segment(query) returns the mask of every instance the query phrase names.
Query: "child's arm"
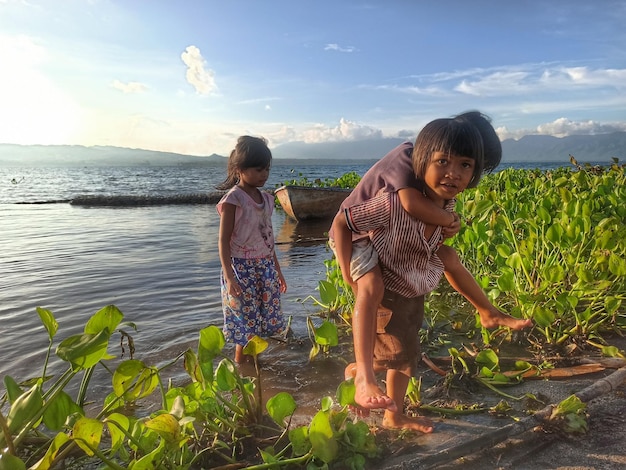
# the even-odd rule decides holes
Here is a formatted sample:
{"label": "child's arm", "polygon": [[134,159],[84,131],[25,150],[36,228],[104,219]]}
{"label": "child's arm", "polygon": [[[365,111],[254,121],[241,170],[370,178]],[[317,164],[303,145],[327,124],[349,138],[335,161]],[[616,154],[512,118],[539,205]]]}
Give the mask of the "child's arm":
{"label": "child's arm", "polygon": [[238,282],[232,266],[232,260],[231,255],[230,242],[234,228],[235,220],[235,214],[236,206],[229,203],[224,203],[221,210],[218,245],[220,260],[229,295],[233,296],[237,296],[242,293],[242,289]]}
{"label": "child's arm", "polygon": [[278,275],[278,279],[281,293],[285,293],[287,290],[287,285],[279,263],[278,258],[275,251],[274,252],[274,257],[273,255],[275,267]]}
{"label": "child's arm", "polygon": [[336,256],[343,277],[346,283],[348,283],[351,287],[355,288],[355,283],[351,276],[350,269],[350,263],[352,255],[352,233],[347,224],[344,212],[339,210],[333,221],[333,228]]}
{"label": "child's arm", "polygon": [[458,215],[454,212],[449,212],[444,209],[437,206],[429,199],[423,195],[420,191],[415,188],[403,188],[398,191],[398,196],[404,210],[414,218],[430,225],[438,225],[446,228],[446,235],[449,237],[457,233],[460,229],[460,221]]}

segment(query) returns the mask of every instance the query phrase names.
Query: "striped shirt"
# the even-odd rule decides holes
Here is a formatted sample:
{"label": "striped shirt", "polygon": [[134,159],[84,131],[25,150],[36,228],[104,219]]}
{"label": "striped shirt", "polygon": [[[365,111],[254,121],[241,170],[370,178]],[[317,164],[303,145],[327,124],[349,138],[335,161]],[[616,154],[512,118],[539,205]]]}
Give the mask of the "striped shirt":
{"label": "striped shirt", "polygon": [[[442,239],[442,228],[437,226],[429,239],[425,237],[425,224],[409,215],[402,207],[397,192],[380,192],[377,196],[364,202],[344,209],[348,227],[355,233],[368,233],[374,247],[378,254],[385,287],[394,292],[408,298],[417,297],[428,293],[435,289],[439,283],[444,270],[443,264],[436,253]],[[454,205],[454,201],[450,201],[447,206]]]}

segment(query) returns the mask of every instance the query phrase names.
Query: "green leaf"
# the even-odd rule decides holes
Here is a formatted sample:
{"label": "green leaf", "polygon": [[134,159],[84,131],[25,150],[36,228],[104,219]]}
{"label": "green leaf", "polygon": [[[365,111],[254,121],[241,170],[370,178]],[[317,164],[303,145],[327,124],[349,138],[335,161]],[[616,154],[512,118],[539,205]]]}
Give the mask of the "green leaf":
{"label": "green leaf", "polygon": [[237,385],[237,379],[234,366],[231,361],[226,360],[222,360],[218,365],[215,376],[215,379],[218,389],[222,391],[230,391],[235,389]]}
{"label": "green leaf", "polygon": [[285,418],[292,415],[296,411],[297,405],[292,395],[286,392],[280,392],[268,400],[266,404],[266,408],[270,416],[275,422],[281,426],[285,427]]}
{"label": "green leaf", "polygon": [[292,446],[292,450],[295,456],[301,456],[307,454],[311,449],[311,444],[309,440],[309,430],[308,426],[301,426],[290,430],[288,434],[290,442]]}
{"label": "green leaf", "polygon": [[324,346],[338,346],[338,333],[337,326],[333,323],[325,320],[319,327],[315,329],[315,340],[317,344]]}
{"label": "green leaf", "polygon": [[555,316],[553,312],[545,308],[539,306],[534,309],[533,316],[533,321],[540,327],[545,328],[551,326],[555,320]]}
{"label": "green leaf", "polygon": [[98,448],[102,435],[104,424],[99,420],[83,417],[82,417],[73,425],[72,438],[85,453],[89,456],[93,456],[94,454],[93,450]]}
{"label": "green leaf", "polygon": [[56,334],[58,330],[58,324],[53,314],[50,310],[44,309],[38,306],[36,309],[42,322],[48,333],[50,339],[52,340]]}
{"label": "green leaf", "polygon": [[267,349],[268,345],[269,345],[267,341],[255,335],[247,342],[242,351],[244,354],[256,357],[260,354]]}
{"label": "green leaf", "polygon": [[168,413],[163,413],[145,422],[145,426],[149,429],[153,430],[169,443],[177,442],[180,437],[180,426],[178,420],[172,415]]}
{"label": "green leaf", "polygon": [[59,431],[63,428],[67,421],[68,417],[75,413],[79,413],[80,415],[84,415],[83,409],[75,403],[69,395],[65,391],[60,391],[49,400],[43,415],[43,422],[50,430]]}
{"label": "green leaf", "polygon": [[81,334],[72,336],[61,342],[56,351],[57,355],[63,360],[71,363],[72,369],[74,372],[92,367],[98,363],[106,354],[107,347],[110,335],[108,329],[106,329],[96,334]]}
{"label": "green leaf", "polygon": [[313,454],[324,462],[329,463],[337,457],[339,446],[333,434],[333,431],[327,414],[319,410],[313,418],[309,426],[309,439],[311,443]]}
{"label": "green leaf", "polygon": [[[30,467],[30,470],[47,470],[51,468],[58,453],[64,445],[70,441],[70,437],[64,432],[60,432],[55,436],[47,450],[45,454],[34,466]],[[9,466],[6,470],[16,470],[21,467],[15,467]]]}
{"label": "green leaf", "polygon": [[126,435],[124,431],[130,433],[130,418],[120,413],[111,413],[104,421],[106,424],[110,434],[112,450],[117,450],[123,443],[126,438]]}
{"label": "green leaf", "polygon": [[493,371],[497,369],[499,365],[499,359],[496,353],[491,349],[484,349],[477,354],[475,358],[475,362],[486,367],[491,371]]}
{"label": "green leaf", "polygon": [[37,383],[29,389],[25,391],[15,399],[10,408],[6,420],[7,425],[11,434],[21,431],[22,427],[27,425],[37,414],[41,409],[44,403],[40,383]]}
{"label": "green leaf", "polygon": [[122,312],[114,305],[108,305],[97,312],[89,319],[84,328],[84,333],[89,334],[98,334],[106,329],[110,332],[114,332],[123,318]]}
{"label": "green leaf", "polygon": [[127,401],[132,401],[149,396],[155,389],[158,385],[158,372],[155,368],[147,367],[142,361],[136,360],[128,360],[121,363],[114,372],[112,381],[114,391],[118,397],[122,397]]}
{"label": "green leaf", "polygon": [[4,453],[0,453],[0,470],[25,470],[26,468],[25,464],[19,457],[12,455],[7,452],[2,452]]}
{"label": "green leaf", "polygon": [[225,345],[225,339],[223,333],[220,328],[213,325],[201,330],[199,334],[198,359],[202,372],[205,381],[211,381],[213,373],[213,361],[221,352]]}
{"label": "green leaf", "polygon": [[328,281],[320,280],[318,284],[319,291],[322,304],[329,306],[334,304],[338,296],[338,291],[334,284]]}
{"label": "green leaf", "polygon": [[337,399],[341,406],[351,406],[356,405],[355,398],[356,388],[353,379],[349,379],[344,381],[340,383],[337,389],[336,394]]}

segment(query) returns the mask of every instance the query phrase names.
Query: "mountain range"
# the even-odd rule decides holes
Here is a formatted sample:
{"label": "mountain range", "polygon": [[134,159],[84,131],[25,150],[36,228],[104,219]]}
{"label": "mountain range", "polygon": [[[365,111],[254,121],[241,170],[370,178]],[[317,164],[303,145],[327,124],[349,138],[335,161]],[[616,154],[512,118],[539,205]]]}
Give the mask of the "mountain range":
{"label": "mountain range", "polygon": [[[195,166],[222,165],[226,164],[226,157],[221,155],[197,156],[147,150],[105,146],[51,145],[32,145],[0,144],[0,166],[133,166],[152,165],[156,166],[177,165]],[[622,161],[626,160],[626,132],[594,135],[577,135],[560,138],[542,135],[529,135],[517,140],[509,139],[502,141],[503,153],[503,162],[568,162],[571,154],[580,162],[609,163],[614,157]],[[294,142],[276,146],[272,151],[276,164],[313,163],[317,161],[324,164],[345,164],[347,160],[355,161],[360,160],[365,161],[378,160],[390,150],[405,140],[397,138],[378,139],[343,142],[332,142],[312,144],[301,142]]]}

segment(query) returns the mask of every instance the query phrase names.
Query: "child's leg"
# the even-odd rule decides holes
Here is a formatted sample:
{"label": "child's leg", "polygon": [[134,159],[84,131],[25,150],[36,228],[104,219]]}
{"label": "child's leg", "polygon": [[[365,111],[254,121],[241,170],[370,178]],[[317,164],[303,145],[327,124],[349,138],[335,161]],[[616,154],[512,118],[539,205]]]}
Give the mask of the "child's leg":
{"label": "child's leg", "polygon": [[[410,417],[404,414],[401,406],[397,411],[386,410],[383,419],[383,426],[386,428],[399,429],[408,429],[430,434],[433,430],[433,423],[428,417]],[[407,388],[411,375],[411,369],[410,367],[403,369],[389,369],[386,374],[387,386],[387,390],[390,396],[395,402],[399,404],[403,403]]]}
{"label": "child's leg", "polygon": [[453,288],[467,299],[477,310],[479,314],[482,326],[486,328],[495,328],[501,326],[506,326],[517,330],[533,326],[531,319],[518,319],[499,310],[492,304],[480,286],[476,281],[472,275],[461,262],[455,250],[451,247],[443,244],[439,249],[437,253],[444,265],[444,273],[448,281]]}
{"label": "child's leg", "polygon": [[393,400],[381,390],[376,379],[373,363],[374,345],[376,334],[376,323],[377,311],[383,298],[384,288],[380,268],[377,264],[373,269],[358,278],[355,302],[352,318],[352,323],[355,359],[355,364],[349,364],[344,374],[348,377],[354,376],[356,390],[355,395],[355,402],[364,409],[378,409],[382,408],[394,410],[398,408]]}

